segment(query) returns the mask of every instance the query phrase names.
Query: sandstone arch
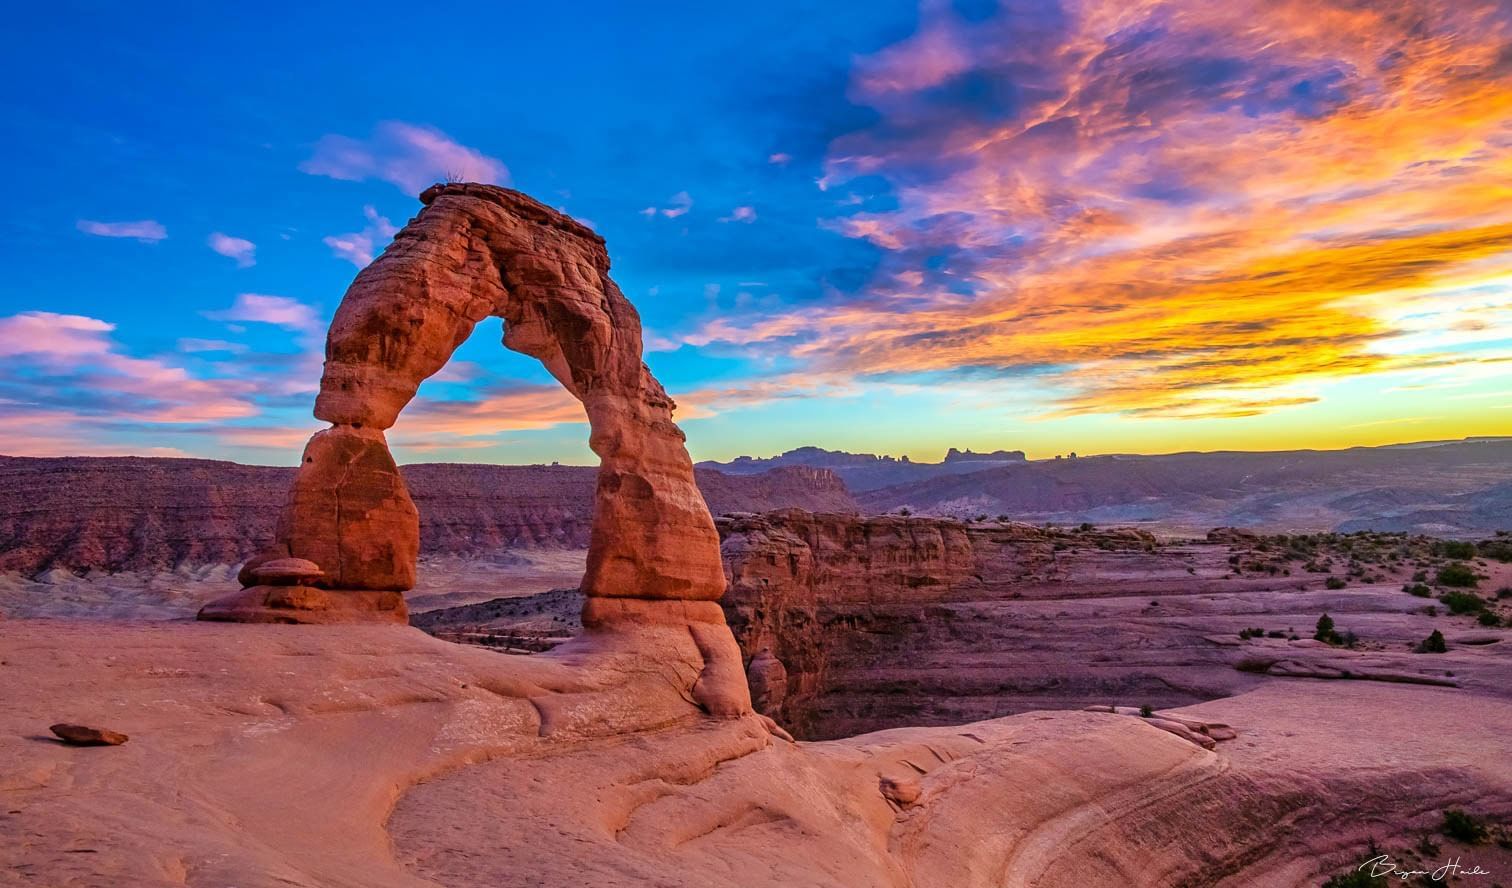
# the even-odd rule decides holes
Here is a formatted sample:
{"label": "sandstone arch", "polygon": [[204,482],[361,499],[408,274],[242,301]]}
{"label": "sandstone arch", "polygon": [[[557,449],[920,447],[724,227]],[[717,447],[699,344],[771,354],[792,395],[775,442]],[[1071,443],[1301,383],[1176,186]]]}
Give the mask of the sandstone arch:
{"label": "sandstone arch", "polygon": [[713,623],[728,637],[717,603],[725,585],[716,528],[696,485],[683,434],[672,420],[673,402],[643,362],[640,318],[608,275],[610,262],[602,237],[574,220],[512,189],[473,184],[435,185],[420,196],[426,206],[348,289],[330,327],[315,416],[333,425],[311,437],[281,521],[276,549],[251,561],[243,571],[244,590],[211,603],[200,613],[203,619],[283,622],[406,621],[402,592],[414,585],[419,519],[383,437],[424,379],[439,371],[479,321],[494,315],[504,320],[504,346],[537,358],[584,406],[590,426],[590,446],[601,459],[584,590],[589,597],[584,619],[590,626],[612,621]]}

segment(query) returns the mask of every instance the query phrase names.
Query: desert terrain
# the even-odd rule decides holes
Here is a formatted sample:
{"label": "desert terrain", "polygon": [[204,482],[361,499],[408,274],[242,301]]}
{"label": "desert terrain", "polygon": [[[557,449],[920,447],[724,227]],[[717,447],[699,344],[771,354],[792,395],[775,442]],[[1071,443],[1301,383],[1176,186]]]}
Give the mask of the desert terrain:
{"label": "desert terrain", "polygon": [[[423,210],[353,282],[329,329],[314,432],[296,471],[201,462],[66,458],[5,461],[0,641],[0,880],[14,886],[815,886],[896,888],[1371,885],[1417,872],[1461,885],[1512,871],[1512,648],[1512,537],[1462,520],[1453,534],[1270,531],[1265,521],[1190,532],[974,511],[1039,478],[1000,473],[1059,472],[1011,453],[957,454],[916,482],[854,496],[834,468],[801,464],[695,470],[666,393],[644,362],[638,316],[610,277],[604,239],[572,218],[509,188],[451,182],[426,189]],[[584,407],[600,468],[396,465],[384,430],[484,317],[504,317],[506,347],[539,359]],[[1352,452],[1302,470],[1282,455],[1265,484],[1294,489],[1422,476],[1423,465]],[[1496,441],[1432,449],[1464,496],[1507,482]],[[1121,501],[1151,481],[1113,457],[1084,460],[1126,480],[1099,495],[1096,473],[1059,502],[1077,513]],[[1228,455],[1196,455],[1160,469],[1198,479],[1172,495],[1249,488]],[[961,515],[957,485],[977,491]]]}

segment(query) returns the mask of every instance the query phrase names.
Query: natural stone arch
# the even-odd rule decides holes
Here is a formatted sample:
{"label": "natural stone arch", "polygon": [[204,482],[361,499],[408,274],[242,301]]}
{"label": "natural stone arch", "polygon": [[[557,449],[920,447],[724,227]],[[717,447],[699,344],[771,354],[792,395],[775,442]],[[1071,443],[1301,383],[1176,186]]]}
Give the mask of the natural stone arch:
{"label": "natural stone arch", "polygon": [[[328,333],[325,365],[314,414],[333,426],[312,436],[278,530],[279,545],[243,568],[244,591],[208,604],[201,618],[240,621],[325,622],[356,619],[405,620],[402,591],[412,587],[418,550],[418,517],[383,437],[424,380],[439,371],[480,321],[493,315],[504,319],[504,346],[536,358],[584,405],[590,427],[590,446],[601,460],[583,589],[589,598],[584,621],[716,623],[727,637],[717,604],[725,585],[716,528],[696,485],[683,434],[671,419],[674,404],[643,362],[639,315],[608,276],[610,261],[602,238],[582,224],[518,192],[492,185],[435,185],[420,196],[425,208],[399,233],[386,251],[358,275],[340,304]],[[677,600],[687,605],[656,608],[608,599]]]}

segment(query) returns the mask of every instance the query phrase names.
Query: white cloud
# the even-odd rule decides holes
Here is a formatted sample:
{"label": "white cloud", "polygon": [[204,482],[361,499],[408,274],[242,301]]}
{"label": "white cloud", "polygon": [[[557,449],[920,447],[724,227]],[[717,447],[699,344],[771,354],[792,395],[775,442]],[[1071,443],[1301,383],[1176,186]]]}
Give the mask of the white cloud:
{"label": "white cloud", "polygon": [[147,220],[116,222],[103,222],[91,220],[79,220],[77,224],[78,230],[96,236],[118,238],[133,238],[145,243],[155,243],[166,238],[167,234],[164,226],[154,220]]}
{"label": "white cloud", "polygon": [[337,257],[349,261],[360,269],[371,263],[380,247],[390,242],[398,230],[387,218],[379,214],[372,205],[364,207],[364,213],[369,223],[362,231],[324,237],[323,241]]}
{"label": "white cloud", "polygon": [[249,322],[264,323],[307,334],[319,334],[323,325],[320,318],[313,307],[287,297],[252,293],[238,294],[233,305],[227,309],[202,313],[209,319],[230,322]]}
{"label": "white cloud", "polygon": [[325,135],[316,144],[314,154],[298,167],[302,172],[348,181],[362,181],[374,178],[394,184],[409,194],[416,195],[435,182],[448,180],[503,184],[509,181],[509,170],[501,161],[455,141],[439,129],[397,121],[385,121],[378,124],[370,138],[362,140],[334,134]]}
{"label": "white cloud", "polygon": [[669,198],[668,205],[664,207],[651,206],[639,211],[650,219],[658,214],[668,218],[677,218],[687,213],[695,203],[687,191],[681,191]]}
{"label": "white cloud", "polygon": [[230,236],[220,232],[211,233],[207,243],[213,251],[236,261],[238,267],[249,267],[255,264],[255,255],[256,245],[248,240]]}

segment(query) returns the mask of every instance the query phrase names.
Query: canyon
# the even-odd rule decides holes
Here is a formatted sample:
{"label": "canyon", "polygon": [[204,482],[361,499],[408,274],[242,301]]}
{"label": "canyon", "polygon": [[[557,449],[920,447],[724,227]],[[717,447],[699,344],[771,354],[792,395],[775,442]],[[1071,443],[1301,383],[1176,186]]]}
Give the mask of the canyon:
{"label": "canyon", "polygon": [[[131,457],[0,458],[0,571],[32,576],[49,571],[139,572],[240,564],[270,544],[296,470],[208,460]],[[399,467],[420,515],[420,551],[427,555],[479,556],[588,547],[596,469],[582,466],[506,466],[463,464],[418,464]],[[696,474],[697,486],[714,514],[796,507],[820,511],[850,511],[857,506],[841,480],[827,471],[793,467],[738,477],[700,468]]]}

